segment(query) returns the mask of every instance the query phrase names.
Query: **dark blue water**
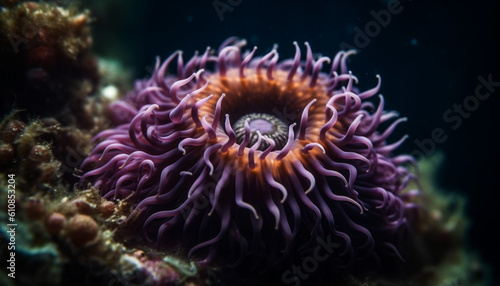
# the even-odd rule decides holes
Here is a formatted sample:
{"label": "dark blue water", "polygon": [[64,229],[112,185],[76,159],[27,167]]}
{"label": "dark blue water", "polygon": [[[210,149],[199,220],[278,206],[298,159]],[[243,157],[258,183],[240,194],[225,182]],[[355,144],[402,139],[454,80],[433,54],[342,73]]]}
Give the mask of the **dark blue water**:
{"label": "dark blue water", "polygon": [[400,150],[419,156],[433,154],[437,149],[445,152],[446,160],[439,174],[439,183],[444,188],[464,194],[469,197],[467,210],[473,220],[470,235],[470,246],[479,250],[487,261],[495,263],[500,255],[497,231],[499,189],[497,185],[500,159],[498,137],[500,129],[498,125],[500,88],[499,39],[498,9],[493,8],[493,1],[393,1],[298,1],[209,0],[205,1],[178,1],[174,4],[161,1],[126,3],[122,1],[109,1],[107,9],[113,9],[112,18],[96,10],[95,34],[96,50],[105,56],[118,56],[129,66],[134,67],[137,78],[147,76],[157,54],[164,58],[177,49],[183,49],[187,58],[196,50],[203,51],[207,45],[217,47],[226,37],[235,35],[246,38],[251,46],[258,45],[261,54],[278,42],[281,59],[294,56],[293,41],[309,41],[314,51],[331,57],[341,48],[355,47],[361,52],[351,60],[350,67],[361,80],[361,86],[368,88],[376,83],[375,74],[381,74],[383,81],[382,92],[386,99],[386,109],[396,110],[409,119],[391,139],[395,140],[405,133],[411,137]]}

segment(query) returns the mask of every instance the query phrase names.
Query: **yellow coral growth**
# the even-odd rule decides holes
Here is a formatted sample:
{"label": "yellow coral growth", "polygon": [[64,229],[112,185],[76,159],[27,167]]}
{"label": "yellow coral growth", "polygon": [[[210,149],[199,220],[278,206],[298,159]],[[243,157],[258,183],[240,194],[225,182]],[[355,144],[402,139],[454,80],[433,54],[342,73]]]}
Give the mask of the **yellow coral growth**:
{"label": "yellow coral growth", "polygon": [[0,10],[0,45],[4,50],[5,48],[17,54],[23,49],[31,50],[39,46],[46,46],[54,48],[56,53],[62,53],[68,58],[75,60],[81,52],[87,49],[92,42],[90,35],[89,20],[89,11],[80,12],[74,7],[64,8],[48,3],[23,2],[12,8]]}

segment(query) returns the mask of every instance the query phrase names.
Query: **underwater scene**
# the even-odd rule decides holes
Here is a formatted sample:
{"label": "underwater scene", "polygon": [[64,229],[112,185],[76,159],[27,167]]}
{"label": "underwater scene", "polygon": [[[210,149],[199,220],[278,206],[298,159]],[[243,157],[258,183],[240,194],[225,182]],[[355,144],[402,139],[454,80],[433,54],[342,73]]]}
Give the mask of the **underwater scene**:
{"label": "underwater scene", "polygon": [[138,285],[221,286],[244,285],[393,286],[500,286],[498,216],[499,126],[494,114],[500,106],[499,11],[491,0],[469,1],[382,0],[372,1],[270,1],[252,0],[161,1],[73,0],[35,1],[0,0],[0,281],[0,285],[92,285],[117,286]]}

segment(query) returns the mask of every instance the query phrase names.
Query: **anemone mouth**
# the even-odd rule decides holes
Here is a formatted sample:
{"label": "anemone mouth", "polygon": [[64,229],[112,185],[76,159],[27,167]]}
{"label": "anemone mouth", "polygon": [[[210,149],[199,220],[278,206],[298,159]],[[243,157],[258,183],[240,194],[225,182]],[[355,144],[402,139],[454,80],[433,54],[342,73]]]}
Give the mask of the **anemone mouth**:
{"label": "anemone mouth", "polygon": [[[236,138],[235,143],[241,146],[252,147],[256,150],[268,152],[275,151],[282,151],[289,141],[303,140],[309,135],[315,142],[319,135],[319,130],[324,122],[328,120],[325,116],[325,106],[330,98],[324,86],[318,85],[311,87],[301,83],[301,78],[297,75],[290,81],[290,72],[278,69],[274,70],[272,79],[259,73],[258,69],[250,67],[242,69],[229,68],[223,78],[218,74],[208,74],[206,79],[209,84],[194,99],[201,100],[212,96],[212,99],[200,108],[200,117],[206,115],[214,121],[218,121],[218,128],[228,136],[234,131]],[[230,123],[230,130],[224,123],[224,116]],[[342,123],[338,122],[334,128],[340,128]],[[245,121],[248,121],[248,130],[245,129]],[[221,94],[226,94],[222,101]],[[307,118],[302,118],[305,111]]]}
{"label": "anemone mouth", "polygon": [[[259,141],[259,134],[274,141],[276,145],[271,150],[281,150],[286,145],[288,133],[288,128],[289,126],[277,117],[266,113],[250,113],[243,116],[233,124],[233,129],[236,135],[236,143],[242,144],[246,137],[246,132],[250,132],[248,145],[254,145]],[[257,148],[259,150],[263,151],[268,148],[270,143],[264,140],[260,140],[261,141]]]}
{"label": "anemone mouth", "polygon": [[223,101],[221,106],[222,114],[228,114],[233,120],[237,120],[247,114],[254,113],[265,113],[277,117],[286,124],[290,124],[299,117],[303,109],[312,98],[309,96],[301,96],[302,93],[296,85],[292,84],[287,84],[283,74],[277,74],[272,81],[255,74],[251,74],[255,71],[251,70],[246,71],[248,75],[244,78],[237,77],[226,80],[220,80],[220,82],[211,81],[211,85],[218,85],[220,90],[228,95]]}

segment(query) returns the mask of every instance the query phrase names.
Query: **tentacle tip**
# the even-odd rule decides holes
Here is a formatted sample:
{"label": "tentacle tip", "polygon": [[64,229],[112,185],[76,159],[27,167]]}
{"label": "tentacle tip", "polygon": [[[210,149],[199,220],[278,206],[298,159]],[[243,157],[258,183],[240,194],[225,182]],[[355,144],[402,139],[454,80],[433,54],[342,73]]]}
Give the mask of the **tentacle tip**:
{"label": "tentacle tip", "polygon": [[351,49],[347,51],[347,56],[352,55],[356,55],[358,52],[358,50],[356,49]]}

